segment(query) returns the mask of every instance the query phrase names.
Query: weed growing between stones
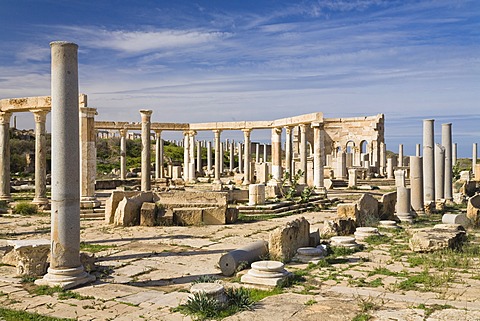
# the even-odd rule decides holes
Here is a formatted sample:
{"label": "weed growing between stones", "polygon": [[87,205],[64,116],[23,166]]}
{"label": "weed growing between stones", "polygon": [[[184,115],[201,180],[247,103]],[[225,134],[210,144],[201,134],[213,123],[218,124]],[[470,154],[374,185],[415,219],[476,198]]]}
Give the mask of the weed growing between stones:
{"label": "weed growing between stones", "polygon": [[219,281],[215,276],[209,275],[203,275],[199,277],[190,283],[193,283],[191,284],[204,283],[214,283]]}
{"label": "weed growing between stones", "polygon": [[109,249],[116,248],[117,246],[113,244],[114,245],[104,245],[81,242],[80,245],[80,250],[82,251],[86,251],[92,253],[96,253]]}
{"label": "weed growing between stones", "polygon": [[428,305],[422,304],[418,304],[420,305],[413,307],[415,308],[425,310],[425,313],[424,318],[428,318],[433,312],[445,309],[455,308],[453,306],[445,304],[446,305],[441,305],[435,304],[427,306]]}
{"label": "weed growing between stones", "polygon": [[13,310],[0,307],[0,320],[9,321],[27,321],[31,320],[40,321],[73,321],[76,319],[57,318],[53,317],[45,316],[35,313],[29,313],[29,312]]}
{"label": "weed growing between stones", "polygon": [[29,202],[25,202],[23,201],[18,203],[17,203],[12,210],[13,214],[28,215],[33,215],[38,213],[38,208],[36,205]]}
{"label": "weed growing between stones", "polygon": [[241,311],[251,310],[255,303],[266,297],[282,293],[282,290],[278,288],[268,291],[269,290],[249,289],[241,287],[239,288],[225,288],[225,294],[227,298],[226,303],[221,303],[215,299],[207,297],[207,295],[203,293],[196,293],[188,299],[186,303],[172,309],[173,312],[179,312],[183,314],[191,316],[198,320],[219,319],[229,316]]}

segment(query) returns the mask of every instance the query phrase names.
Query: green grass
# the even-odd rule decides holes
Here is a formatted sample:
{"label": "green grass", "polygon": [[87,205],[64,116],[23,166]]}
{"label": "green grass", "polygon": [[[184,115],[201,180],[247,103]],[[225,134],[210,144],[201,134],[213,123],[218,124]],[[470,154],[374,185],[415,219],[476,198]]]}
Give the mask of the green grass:
{"label": "green grass", "polygon": [[74,321],[74,319],[57,318],[53,317],[45,316],[35,313],[29,313],[29,312],[13,310],[0,307],[0,320],[5,321]]}
{"label": "green grass", "polygon": [[380,245],[387,244],[391,243],[392,239],[389,236],[385,235],[372,235],[365,238],[364,242],[370,245]]}
{"label": "green grass", "polygon": [[366,313],[362,313],[357,315],[351,320],[354,321],[367,321],[371,319],[372,317],[372,316]]}
{"label": "green grass", "polygon": [[81,300],[94,299],[94,297],[88,296],[83,296],[75,292],[71,291],[65,290],[58,286],[53,287],[45,286],[47,285],[43,285],[41,286],[37,286],[33,289],[33,293],[37,295],[46,295],[51,296],[55,294],[56,293],[58,293],[58,300],[74,299]]}
{"label": "green grass", "polygon": [[38,210],[38,207],[34,204],[33,204],[29,202],[24,201],[17,203],[12,210],[13,214],[28,215],[32,215],[37,214]]}
{"label": "green grass", "polygon": [[440,310],[454,308],[453,306],[445,304],[446,305],[440,305],[436,304],[428,306],[424,304],[420,304],[414,308],[426,310],[425,311],[424,319],[425,317],[425,319],[429,317],[433,312]]}
{"label": "green grass", "polygon": [[114,245],[104,245],[96,244],[81,242],[80,245],[80,250],[92,253],[96,253],[109,249],[115,248],[118,246]]}
{"label": "green grass", "polygon": [[434,273],[426,269],[420,273],[409,276],[407,279],[397,284],[396,287],[400,290],[408,291],[410,290],[414,290],[422,292],[426,292],[430,291],[435,292],[439,291],[441,287],[442,288],[448,287],[448,283],[453,281],[455,275],[450,271],[439,273]]}

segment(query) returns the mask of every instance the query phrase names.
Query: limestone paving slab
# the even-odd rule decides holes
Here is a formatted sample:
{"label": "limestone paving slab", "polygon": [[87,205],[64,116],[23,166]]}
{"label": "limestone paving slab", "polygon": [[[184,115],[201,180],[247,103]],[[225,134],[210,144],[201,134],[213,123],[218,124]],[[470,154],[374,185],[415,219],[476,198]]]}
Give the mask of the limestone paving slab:
{"label": "limestone paving slab", "polygon": [[105,300],[109,300],[130,295],[135,294],[142,291],[142,289],[137,287],[127,285],[119,284],[105,283],[107,284],[102,284],[84,287],[72,290],[73,291],[80,294],[84,296],[92,296],[98,299]]}

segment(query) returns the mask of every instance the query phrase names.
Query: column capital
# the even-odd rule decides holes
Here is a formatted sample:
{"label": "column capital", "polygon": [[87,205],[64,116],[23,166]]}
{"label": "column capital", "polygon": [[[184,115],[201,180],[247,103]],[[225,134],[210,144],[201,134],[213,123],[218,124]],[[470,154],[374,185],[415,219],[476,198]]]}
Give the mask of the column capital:
{"label": "column capital", "polygon": [[299,124],[299,127],[302,133],[305,133],[308,125],[306,124]]}
{"label": "column capital", "polygon": [[32,112],[34,116],[35,123],[45,123],[46,121],[46,117],[49,112],[48,110],[40,109],[36,109],[34,110],[30,110],[30,112]]}
{"label": "column capital", "polygon": [[154,131],[156,135],[161,135],[162,131],[163,130],[157,129],[152,130]]}
{"label": "column capital", "polygon": [[275,133],[273,134],[281,135],[283,129],[280,127],[276,127],[272,128],[272,134]]}
{"label": "column capital", "polygon": [[152,110],[147,110],[143,109],[139,111],[141,113],[142,121],[149,121],[151,116],[153,112]]}
{"label": "column capital", "polygon": [[315,128],[324,129],[324,123],[322,122],[312,122],[311,125],[312,128]]}
{"label": "column capital", "polygon": [[12,113],[6,112],[0,112],[0,124],[9,124],[10,122],[10,118],[11,120]]}
{"label": "column capital", "polygon": [[128,130],[124,128],[120,129],[119,128],[119,133],[121,137],[126,137],[128,132]]}
{"label": "column capital", "polygon": [[217,129],[211,131],[214,133],[215,137],[219,137],[222,131],[223,130]]}
{"label": "column capital", "polygon": [[197,131],[193,130],[189,130],[189,134],[190,136],[194,136],[197,135]]}
{"label": "column capital", "polygon": [[286,134],[291,134],[293,127],[294,126],[284,126],[285,130],[286,130]]}
{"label": "column capital", "polygon": [[96,108],[86,107],[81,107],[79,108],[81,117],[90,118],[94,118],[94,116],[98,115],[97,110]]}

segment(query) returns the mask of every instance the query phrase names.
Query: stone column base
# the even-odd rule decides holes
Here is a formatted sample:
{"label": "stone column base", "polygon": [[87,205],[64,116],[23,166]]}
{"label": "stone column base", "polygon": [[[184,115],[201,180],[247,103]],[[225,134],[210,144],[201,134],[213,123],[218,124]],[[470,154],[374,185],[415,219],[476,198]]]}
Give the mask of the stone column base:
{"label": "stone column base", "polygon": [[9,195],[2,195],[4,196],[0,196],[0,201],[8,201],[8,202],[12,201],[12,197]]}
{"label": "stone column base", "polygon": [[44,209],[50,209],[50,203],[48,198],[34,198],[32,202],[34,204],[38,206],[39,208]]}
{"label": "stone column base", "polygon": [[58,286],[64,289],[69,289],[83,284],[88,283],[95,281],[96,277],[85,272],[83,265],[75,268],[59,269],[48,268],[47,274],[41,279],[36,280],[35,283],[37,285],[45,285],[53,287]]}
{"label": "stone column base", "polygon": [[85,209],[95,208],[100,207],[101,203],[99,200],[94,197],[82,197],[80,201],[80,208]]}

